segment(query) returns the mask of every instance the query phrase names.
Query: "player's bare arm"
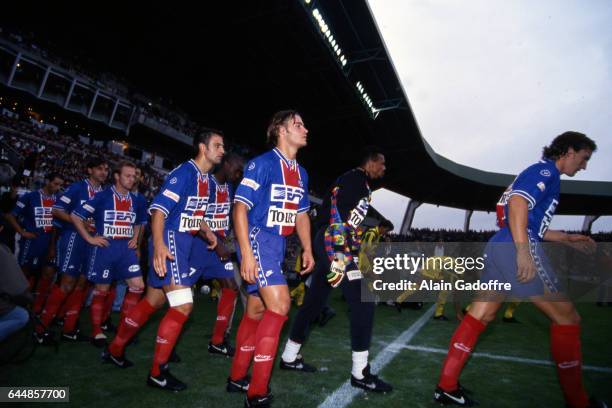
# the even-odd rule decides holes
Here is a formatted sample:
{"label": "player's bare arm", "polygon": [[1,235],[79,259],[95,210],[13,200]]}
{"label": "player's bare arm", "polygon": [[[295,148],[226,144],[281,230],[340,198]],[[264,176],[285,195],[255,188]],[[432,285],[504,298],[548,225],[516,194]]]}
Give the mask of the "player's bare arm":
{"label": "player's bare arm", "polygon": [[70,215],[64,211],[53,207],[52,212],[53,217],[58,219],[61,221],[68,223],[73,223],[73,221]]}
{"label": "player's bare arm", "polygon": [[247,217],[248,209],[246,205],[240,202],[236,202],[234,209],[233,218],[235,233],[240,249],[242,257],[240,268],[240,272],[243,279],[249,283],[255,283],[257,268],[256,262],[248,237],[248,219]]}
{"label": "player's bare arm", "polygon": [[26,230],[21,227],[14,215],[10,214],[5,214],[4,216],[7,221],[12,228],[25,239],[33,239],[37,237],[37,234]]}
{"label": "player's bare arm", "polygon": [[581,252],[589,254],[593,253],[596,249],[596,243],[592,238],[585,235],[579,234],[570,234],[563,231],[555,230],[547,230],[544,236],[544,241],[558,242],[563,243]]}
{"label": "player's bare arm", "polygon": [[151,226],[154,250],[153,257],[154,269],[158,276],[163,277],[166,273],[166,259],[173,260],[175,259],[165,244],[163,238],[164,224],[165,220],[164,215],[160,210],[153,210],[151,217]]}
{"label": "player's bare arm", "polygon": [[70,215],[73,224],[75,228],[79,234],[85,241],[91,245],[101,247],[106,247],[110,246],[109,242],[105,237],[101,236],[92,236],[87,230],[87,226],[86,221],[74,214]]}
{"label": "player's bare arm", "polygon": [[527,234],[528,214],[528,202],[522,197],[516,195],[511,197],[508,203],[509,212],[508,219],[508,223],[517,252],[517,280],[522,283],[530,282],[535,276],[536,268],[530,252],[529,243]]}
{"label": "player's bare arm", "polygon": [[311,228],[309,215],[305,212],[297,215],[296,222],[296,231],[300,240],[303,249],[302,260],[302,270],[298,273],[303,274],[310,273],[313,269],[315,264],[312,252],[311,237]]}
{"label": "player's bare arm", "polygon": [[139,245],[140,239],[141,237],[142,225],[135,225],[133,229],[133,237],[129,240],[128,244],[128,248],[133,249],[137,249]]}
{"label": "player's bare arm", "polygon": [[200,227],[200,231],[198,232],[205,240],[209,242],[208,249],[212,250],[216,248],[218,244],[218,239],[216,235],[210,228],[206,222],[205,219],[203,219]]}

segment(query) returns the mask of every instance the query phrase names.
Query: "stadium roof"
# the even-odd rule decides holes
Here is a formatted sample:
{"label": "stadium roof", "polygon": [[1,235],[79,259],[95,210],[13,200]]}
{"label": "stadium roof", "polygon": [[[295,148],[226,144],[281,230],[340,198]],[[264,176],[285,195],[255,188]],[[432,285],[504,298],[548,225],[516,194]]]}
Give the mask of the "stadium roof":
{"label": "stadium roof", "polygon": [[[513,176],[483,171],[458,164],[436,154],[423,138],[378,29],[366,0],[311,1],[297,0],[273,0],[253,2],[230,1],[206,3],[204,12],[195,12],[191,6],[173,3],[172,7],[152,3],[144,8],[139,4],[125,3],[118,9],[110,7],[78,16],[74,11],[81,8],[69,3],[39,3],[35,14],[25,4],[13,5],[0,19],[2,25],[33,33],[60,52],[79,56],[83,64],[124,77],[134,88],[150,95],[162,95],[201,122],[224,130],[229,137],[263,150],[265,124],[274,110],[292,107],[302,112],[310,132],[309,145],[300,155],[300,160],[310,173],[311,184],[320,192],[338,175],[353,166],[360,148],[371,143],[385,148],[388,166],[384,187],[422,202],[459,208],[490,211]],[[560,214],[612,215],[612,183],[563,181]],[[347,61],[344,66],[320,28],[319,19],[312,13],[316,7]],[[374,107],[383,109],[374,120],[356,82],[366,89]],[[168,143],[151,140],[151,133],[134,131],[129,135],[142,143]]]}

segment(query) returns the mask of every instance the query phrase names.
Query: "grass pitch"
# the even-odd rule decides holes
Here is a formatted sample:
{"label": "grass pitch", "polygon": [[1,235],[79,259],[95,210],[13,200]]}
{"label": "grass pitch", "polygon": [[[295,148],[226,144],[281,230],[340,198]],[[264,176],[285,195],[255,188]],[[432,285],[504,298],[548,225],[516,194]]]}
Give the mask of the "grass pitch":
{"label": "grass pitch", "polygon": [[[172,406],[184,408],[193,407],[242,407],[244,395],[225,393],[225,381],[229,373],[231,360],[217,355],[209,355],[207,348],[215,317],[215,304],[208,296],[198,295],[193,313],[177,346],[182,362],[170,365],[172,373],[188,384],[188,389],[180,393],[170,393],[147,387],[145,381],[151,363],[156,331],[163,312],[157,312],[139,334],[137,343],[127,347],[126,353],[136,366],[123,370],[100,362],[100,350],[87,343],[73,344],[61,343],[58,351],[48,348],[38,347],[34,355],[24,363],[0,366],[0,386],[70,386],[70,405],[82,407],[101,407]],[[275,370],[271,383],[275,407],[316,407],[350,377],[351,359],[347,305],[341,300],[339,291],[334,291],[330,304],[338,314],[323,328],[316,326],[302,352],[306,361],[318,367],[319,373],[307,374]],[[564,407],[554,367],[535,363],[492,359],[486,356],[475,355],[471,358],[462,375],[461,382],[473,392],[481,407]],[[438,407],[431,398],[445,354],[403,348],[379,374],[394,385],[395,390],[387,395],[360,393],[350,402],[349,407]],[[475,353],[549,361],[549,322],[531,304],[521,304],[515,315],[520,324],[501,323],[501,317],[489,326],[476,345]],[[607,368],[603,371],[584,370],[584,380],[589,393],[612,402],[612,307],[597,307],[591,304],[579,304],[578,309],[583,319],[582,338],[584,365]],[[429,306],[420,311],[405,309],[400,314],[392,307],[377,306],[371,358],[413,324]],[[446,349],[451,336],[458,323],[449,304],[446,309],[450,322],[429,320],[409,342],[409,346],[422,346],[431,349]],[[232,343],[242,312],[240,304],[232,328]],[[284,329],[280,344],[281,352],[291,323],[290,319]],[[86,334],[89,329],[86,308],[82,328]],[[112,319],[117,322],[118,317],[115,312]]]}

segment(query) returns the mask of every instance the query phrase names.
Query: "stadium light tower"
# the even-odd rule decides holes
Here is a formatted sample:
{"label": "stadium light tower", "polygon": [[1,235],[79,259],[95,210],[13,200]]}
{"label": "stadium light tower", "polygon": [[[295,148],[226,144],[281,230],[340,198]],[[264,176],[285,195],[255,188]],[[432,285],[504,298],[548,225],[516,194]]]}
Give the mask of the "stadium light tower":
{"label": "stadium light tower", "polygon": [[309,17],[319,26],[319,32],[323,40],[332,52],[338,64],[343,68],[346,66],[348,61],[330,27],[319,9],[313,0],[303,0],[303,4],[309,14]]}
{"label": "stadium light tower", "polygon": [[380,112],[374,105],[370,97],[365,89],[363,85],[360,81],[355,82],[355,87],[357,90],[360,98],[368,110],[373,119],[377,119],[376,118]]}
{"label": "stadium light tower", "polygon": [[[345,69],[349,61],[344,52],[338,39],[334,34],[332,29],[326,20],[318,5],[316,0],[298,0],[307,12],[310,19],[318,30],[319,34],[324,42],[339,65],[342,72],[349,81],[354,82],[350,79],[351,74],[349,69]],[[387,109],[378,109],[374,104],[371,98],[359,79],[355,84],[355,88],[364,106],[372,119],[375,119],[381,111]]]}

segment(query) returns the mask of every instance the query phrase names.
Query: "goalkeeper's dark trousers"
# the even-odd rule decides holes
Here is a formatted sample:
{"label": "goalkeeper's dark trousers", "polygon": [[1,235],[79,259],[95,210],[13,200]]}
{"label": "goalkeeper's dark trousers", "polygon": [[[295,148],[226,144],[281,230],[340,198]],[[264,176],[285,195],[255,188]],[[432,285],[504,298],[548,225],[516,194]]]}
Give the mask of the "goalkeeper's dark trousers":
{"label": "goalkeeper's dark trousers", "polygon": [[[321,312],[327,303],[332,288],[327,281],[326,277],[330,269],[330,262],[325,251],[324,240],[325,227],[321,227],[316,233],[313,242],[313,250],[316,264],[312,274],[312,279],[310,287],[305,296],[304,302],[294,318],[289,338],[296,343],[303,344],[307,337],[311,323]],[[340,287],[349,306],[351,345],[352,351],[365,351],[369,349],[371,341],[375,303],[369,302],[361,302],[361,279],[350,280],[345,276]]]}

